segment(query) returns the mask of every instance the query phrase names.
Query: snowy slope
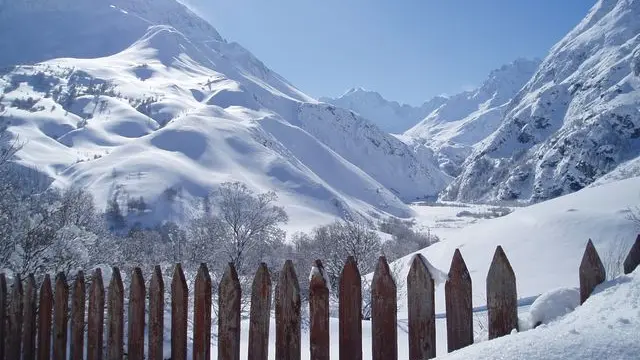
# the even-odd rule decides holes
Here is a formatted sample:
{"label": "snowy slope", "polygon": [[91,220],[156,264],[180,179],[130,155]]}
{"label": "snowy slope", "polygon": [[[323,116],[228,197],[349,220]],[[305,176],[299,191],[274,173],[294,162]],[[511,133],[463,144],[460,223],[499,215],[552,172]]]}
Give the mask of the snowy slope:
{"label": "snowy slope", "polygon": [[499,128],[477,147],[462,167],[463,172],[447,190],[442,198],[466,201],[516,200],[526,202],[536,202],[581,189],[615,168],[618,164],[636,158],[640,152],[640,0],[600,0],[583,20],[563,39],[553,47],[535,74],[508,106]]}
{"label": "snowy slope", "polygon": [[[592,239],[596,248],[606,263],[615,252],[627,252],[625,248],[634,242],[640,226],[628,219],[629,209],[640,204],[640,176],[582,190],[541,203],[517,209],[509,215],[484,221],[458,229],[453,229],[440,233],[436,230],[442,241],[420,252],[437,268],[447,272],[455,249],[460,249],[472,277],[474,307],[485,305],[485,280],[496,246],[502,246],[516,274],[518,298],[535,296],[558,287],[578,287],[578,268],[588,239]],[[442,211],[441,207],[420,206],[415,208],[419,219]],[[444,312],[444,285],[436,289],[436,310]],[[411,255],[399,260],[406,274],[410,265]]]}
{"label": "snowy slope", "polygon": [[417,149],[424,146],[428,147],[434,151],[437,155],[440,166],[450,174],[456,176],[460,171],[460,166],[473,150],[473,147],[492,133],[499,127],[508,103],[535,72],[540,62],[538,59],[529,60],[520,58],[495,70],[491,71],[487,79],[475,90],[467,91],[451,96],[440,106],[429,114],[421,121],[403,134],[403,140]]}
{"label": "snowy slope", "polygon": [[[11,20],[32,16],[48,27],[46,43],[58,39],[61,44],[54,56],[66,56],[29,66],[9,67],[0,78],[0,97],[12,126],[9,131],[28,142],[18,156],[19,164],[36,167],[56,181],[55,186],[86,186],[96,194],[99,205],[116,195],[123,202],[129,197],[143,196],[153,209],[134,220],[153,221],[178,218],[192,210],[188,205],[194,197],[204,195],[222,181],[241,180],[257,191],[276,190],[296,226],[310,227],[339,216],[383,212],[405,217],[411,215],[411,210],[403,201],[437,194],[450,181],[435,165],[416,158],[407,146],[356,115],[313,100],[273,72],[239,45],[226,42],[205,22],[172,0],[99,1],[33,0],[26,2],[2,2],[0,7],[6,28],[21,35],[15,40],[8,31],[0,32],[0,58],[3,64],[41,61],[52,55],[44,44],[40,50],[38,32],[28,28],[40,22],[19,23]],[[73,18],[94,19],[101,21],[81,22],[83,31],[73,26]],[[29,44],[22,55],[13,50],[22,42]]]}
{"label": "snowy slope", "polygon": [[426,116],[441,105],[447,100],[446,97],[440,96],[435,97],[418,107],[387,100],[382,97],[379,93],[361,88],[353,88],[336,98],[322,97],[318,100],[325,102],[330,103],[336,106],[351,110],[371,121],[384,131],[391,133],[402,133],[416,124]]}

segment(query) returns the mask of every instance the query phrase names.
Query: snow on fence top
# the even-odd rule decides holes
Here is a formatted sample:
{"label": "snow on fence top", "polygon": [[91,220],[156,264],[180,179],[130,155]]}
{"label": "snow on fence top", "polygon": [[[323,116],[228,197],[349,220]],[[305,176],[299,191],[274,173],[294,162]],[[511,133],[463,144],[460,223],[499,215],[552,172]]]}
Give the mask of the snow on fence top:
{"label": "snow on fence top", "polygon": [[[104,349],[109,360],[122,360],[126,352],[128,360],[163,360],[164,335],[170,335],[171,359],[186,360],[188,344],[192,347],[194,360],[210,360],[212,330],[212,282],[206,264],[201,264],[196,276],[193,297],[193,328],[192,345],[187,335],[189,290],[181,264],[176,264],[171,285],[171,334],[164,334],[165,289],[160,266],[155,266],[147,293],[142,270],[135,268],[130,279],[127,316],[127,349],[124,345],[125,293],[119,268],[114,268],[106,294],[100,268],[93,273],[88,294],[87,325],[87,360],[102,360]],[[85,280],[82,272],[78,272],[70,289],[63,273],[56,277],[53,291],[49,274],[44,277],[38,293],[33,274],[24,281],[16,277],[9,289],[4,274],[0,274],[0,359],[17,360],[49,359],[51,353],[54,359],[82,360],[85,347]],[[418,254],[414,257],[407,279],[409,307],[409,359],[427,359],[435,357],[435,330],[434,282],[427,259]],[[292,261],[286,260],[275,289],[276,359],[299,360],[301,356],[301,294],[298,280]],[[374,359],[397,359],[397,325],[396,286],[385,258],[381,256],[373,278],[372,295],[372,353]],[[517,299],[515,275],[505,252],[498,245],[487,278],[487,305],[491,338],[508,335],[517,328]],[[461,253],[456,249],[445,286],[446,297],[447,339],[450,352],[473,344],[471,296],[471,279]],[[362,359],[362,289],[361,276],[354,258],[350,256],[345,263],[340,279],[339,310],[340,359]],[[218,288],[218,360],[239,360],[240,354],[241,286],[234,266],[230,262]],[[261,265],[255,275],[252,287],[248,354],[251,360],[266,360],[268,356],[269,323],[272,298],[271,276],[265,263]],[[320,260],[315,260],[309,288],[311,359],[329,359],[329,293]],[[596,286],[605,280],[605,270],[595,249],[589,240],[579,269],[581,301],[585,301]],[[625,262],[625,273],[631,273],[639,264],[640,235]],[[106,304],[106,339],[102,336]],[[148,338],[145,350],[145,332]]]}

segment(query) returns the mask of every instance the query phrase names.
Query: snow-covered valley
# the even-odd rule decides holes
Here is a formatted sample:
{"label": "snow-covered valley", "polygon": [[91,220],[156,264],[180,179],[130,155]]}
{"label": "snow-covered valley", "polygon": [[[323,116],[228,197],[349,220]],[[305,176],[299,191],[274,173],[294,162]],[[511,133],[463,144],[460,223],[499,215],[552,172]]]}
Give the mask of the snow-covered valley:
{"label": "snow-covered valley", "polygon": [[[398,358],[408,359],[406,278],[414,254],[422,254],[433,267],[436,284],[435,300],[438,356],[447,359],[532,359],[637,358],[640,323],[640,270],[622,277],[620,266],[640,228],[640,0],[603,0],[542,59],[518,59],[494,70],[478,88],[449,96],[438,96],[416,107],[385,99],[375,92],[354,88],[338,98],[313,98],[273,71],[242,46],[224,39],[212,25],[175,0],[0,0],[0,170],[18,178],[25,189],[38,182],[37,191],[24,195],[0,180],[0,196],[15,195],[15,202],[0,201],[0,270],[9,274],[54,272],[48,264],[25,265],[32,238],[52,240],[40,254],[63,262],[76,249],[89,268],[102,267],[108,283],[108,269],[116,263],[159,262],[168,272],[175,262],[189,261],[185,268],[209,260],[215,279],[226,260],[244,265],[240,277],[249,277],[248,266],[264,260],[277,270],[288,256],[300,263],[337,252],[340,244],[321,241],[345,238],[338,225],[317,229],[339,219],[353,225],[347,239],[382,241],[360,264],[390,250],[381,245],[395,243],[393,269],[398,290]],[[502,246],[516,275],[521,332],[486,342],[486,278],[496,246]],[[455,249],[461,250],[472,280],[476,344],[447,356],[444,284]],[[212,214],[209,196],[231,182],[240,182],[259,195],[232,204],[264,204],[262,209],[233,214],[237,222],[275,214],[271,223],[262,229],[224,229],[224,224],[197,222]],[[591,238],[610,276],[583,306],[575,303],[579,266],[587,241]],[[39,224],[49,211],[68,206],[101,219],[79,219],[54,230]],[[125,209],[122,234],[108,230],[107,209]],[[330,323],[331,356],[338,359],[338,321],[332,308]],[[364,358],[372,357],[371,321],[362,321]],[[78,198],[53,198],[49,204],[45,194],[56,189],[83,189]],[[560,293],[569,303],[562,312],[541,301]],[[404,237],[381,229],[390,218],[400,222]],[[242,320],[241,357],[246,357],[249,320]],[[309,358],[309,332],[302,333],[302,359]],[[269,354],[275,359],[275,323],[272,318]],[[117,250],[101,258],[101,250],[112,248],[103,244],[117,244]],[[72,262],[63,270],[72,273],[83,266]],[[56,245],[69,238],[73,239],[55,254]],[[369,281],[373,275],[370,265],[362,274]],[[254,258],[239,257],[249,247]],[[164,344],[165,359],[171,356],[169,343]],[[228,245],[225,235],[242,240]],[[546,318],[541,326],[531,329],[538,318]],[[71,215],[51,212],[68,222]],[[4,149],[17,144],[15,155]]]}

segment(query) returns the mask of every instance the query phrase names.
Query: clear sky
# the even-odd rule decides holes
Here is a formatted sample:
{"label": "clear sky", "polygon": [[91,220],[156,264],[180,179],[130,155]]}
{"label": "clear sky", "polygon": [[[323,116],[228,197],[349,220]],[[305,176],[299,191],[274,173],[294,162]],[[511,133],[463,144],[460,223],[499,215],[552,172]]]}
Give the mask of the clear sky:
{"label": "clear sky", "polygon": [[388,99],[416,105],[433,96],[444,93],[451,94],[479,85],[491,70],[520,57],[544,57],[550,48],[580,21],[594,4],[594,0],[314,0],[182,0],[211,22],[226,39],[240,43],[273,70],[279,73],[303,91],[314,97],[340,95],[350,88],[359,86],[379,92]]}

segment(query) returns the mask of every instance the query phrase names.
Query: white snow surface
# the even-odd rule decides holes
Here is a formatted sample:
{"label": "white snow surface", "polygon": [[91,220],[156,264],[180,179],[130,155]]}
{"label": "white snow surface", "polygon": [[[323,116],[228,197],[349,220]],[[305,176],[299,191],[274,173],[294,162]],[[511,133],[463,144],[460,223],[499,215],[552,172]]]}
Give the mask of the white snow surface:
{"label": "white snow surface", "polygon": [[54,180],[53,186],[82,186],[93,192],[100,207],[114,196],[124,203],[128,197],[144,197],[152,211],[129,214],[131,222],[153,223],[162,220],[179,220],[195,210],[191,205],[195,197],[204,195],[223,181],[242,181],[256,191],[276,190],[291,219],[288,230],[306,229],[335,219],[375,213],[409,217],[413,211],[403,202],[436,195],[452,180],[433,163],[418,157],[405,144],[354,113],[313,100],[280,77],[238,44],[226,42],[210,25],[173,0],[116,0],[110,1],[33,0],[0,2],[0,65],[10,65],[0,75],[0,102],[6,109],[5,117],[11,120],[9,131],[27,143],[17,155],[19,165],[34,167]]}
{"label": "white snow surface", "polygon": [[461,167],[462,172],[442,195],[443,199],[463,201],[502,201],[537,202],[582,189],[614,169],[620,164],[638,157],[640,148],[640,0],[599,0],[580,23],[550,50],[548,55],[528,82],[509,103],[496,131],[479,144]]}
{"label": "white snow surface", "polygon": [[600,285],[589,299],[575,310],[557,321],[534,329],[479,343],[438,358],[450,360],[459,359],[485,359],[534,360],[538,359],[551,360],[614,359],[618,360],[637,359],[640,351],[640,344],[637,340],[637,335],[640,330],[640,271]]}

